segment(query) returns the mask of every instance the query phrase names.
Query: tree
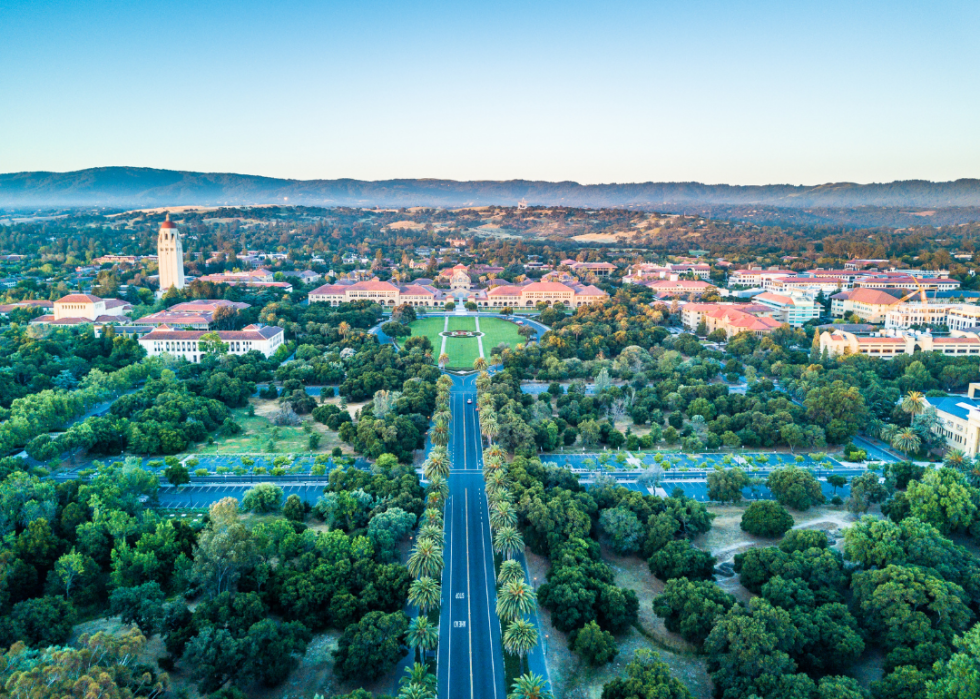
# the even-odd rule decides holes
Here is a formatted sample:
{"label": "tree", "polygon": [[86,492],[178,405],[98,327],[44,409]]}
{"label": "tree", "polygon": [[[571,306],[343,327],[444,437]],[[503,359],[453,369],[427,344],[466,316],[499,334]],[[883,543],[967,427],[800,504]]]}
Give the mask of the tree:
{"label": "tree", "polygon": [[750,503],[743,514],[740,524],[740,528],[748,533],[758,536],[769,537],[777,537],[782,535],[793,527],[794,519],[783,506],[776,502],[764,500]]}
{"label": "tree", "polygon": [[975,518],[977,507],[973,498],[974,490],[969,487],[962,473],[946,467],[936,470],[928,470],[920,481],[909,481],[907,493],[911,514],[922,521],[931,524],[945,534],[968,528]]}
{"label": "tree", "polygon": [[603,686],[601,699],[692,699],[691,694],[681,682],[672,676],[669,667],[658,659],[652,652],[646,649],[637,650],[633,659],[626,665],[626,677],[617,677]]}
{"label": "tree", "polygon": [[678,540],[669,542],[651,556],[648,561],[648,565],[652,573],[661,580],[666,581],[676,578],[684,577],[694,580],[707,580],[712,578],[714,573],[715,559],[709,552],[695,548],[687,540]]}
{"label": "tree", "polygon": [[306,513],[306,509],[303,502],[299,496],[295,494],[291,494],[286,500],[282,509],[283,514],[286,519],[297,522],[302,522]]}
{"label": "tree", "polygon": [[379,611],[368,612],[358,621],[349,625],[344,631],[333,654],[335,662],[334,667],[335,674],[342,679],[374,680],[388,674],[404,655],[402,641],[408,629],[408,620],[404,613],[400,612],[385,614]]}
{"label": "tree", "polygon": [[43,596],[19,602],[13,606],[7,616],[0,619],[0,640],[5,648],[20,640],[31,647],[44,647],[64,644],[71,634],[76,618],[76,613],[71,603],[61,597]]}
{"label": "tree", "polygon": [[418,661],[424,661],[426,653],[430,650],[434,650],[438,642],[438,629],[430,623],[427,617],[421,615],[412,618],[409,623],[406,638],[407,646],[417,652]]}
{"label": "tree", "polygon": [[779,503],[786,506],[799,511],[805,511],[814,505],[821,504],[825,501],[819,483],[810,471],[793,466],[777,469],[771,472],[766,482],[767,486],[774,495]]}
{"label": "tree", "polygon": [[513,685],[512,692],[508,695],[508,699],[554,699],[554,696],[547,686],[548,684],[543,677],[531,673],[527,673],[516,678]]}
{"label": "tree", "polygon": [[980,625],[975,625],[970,631],[954,639],[954,645],[958,650],[945,663],[937,663],[936,678],[927,683],[926,699],[977,699],[980,695]]}
{"label": "tree", "polygon": [[887,651],[904,646],[912,647],[939,639],[946,643],[952,642],[954,635],[966,631],[973,618],[966,595],[958,585],[943,580],[926,569],[894,565],[889,565],[882,569],[863,571],[855,574],[852,583],[855,613],[865,629],[876,638]]}
{"label": "tree", "polygon": [[189,471],[186,467],[179,463],[168,466],[164,471],[164,475],[168,482],[177,487],[190,482],[190,476]]}
{"label": "tree", "polygon": [[602,510],[599,520],[600,527],[609,538],[613,549],[618,555],[633,555],[640,551],[646,530],[634,512],[623,506]]}
{"label": "tree", "polygon": [[713,581],[691,581],[683,577],[668,581],[662,593],[653,599],[653,612],[664,619],[666,628],[671,632],[678,633],[686,640],[697,645],[702,645],[713,627],[715,620],[721,617],[736,604],[734,597],[720,589]]}
{"label": "tree", "polygon": [[436,578],[440,575],[443,567],[443,549],[439,544],[430,540],[419,540],[416,545],[408,561],[407,568],[414,577],[419,578],[424,576]]}
{"label": "tree", "polygon": [[837,474],[833,474],[827,477],[827,482],[833,489],[835,495],[838,488],[840,488],[847,484],[847,478],[843,476]]}
{"label": "tree", "polygon": [[531,622],[522,618],[516,618],[508,624],[502,639],[504,649],[512,655],[517,655],[521,661],[521,671],[524,671],[524,660],[530,652],[538,643],[538,634],[535,625]]}
{"label": "tree", "polygon": [[748,486],[750,480],[740,468],[724,469],[716,466],[715,469],[707,475],[708,493],[709,500],[725,503],[725,502],[736,503],[742,499],[742,489]]}
{"label": "tree", "polygon": [[572,632],[569,638],[569,649],[576,653],[591,666],[598,667],[612,661],[618,655],[619,650],[613,635],[607,631],[602,630],[595,621],[591,621],[583,627]]}
{"label": "tree", "polygon": [[54,571],[56,575],[65,589],[65,595],[66,599],[70,599],[71,595],[71,589],[76,579],[84,575],[86,571],[86,557],[72,549],[72,551],[61,556],[55,563]]}
{"label": "tree", "polygon": [[116,588],[110,595],[110,609],[113,614],[119,615],[121,620],[124,624],[135,623],[145,635],[150,636],[159,631],[163,622],[165,594],[157,582],[153,581],[131,588]]}
{"label": "tree", "polygon": [[901,406],[902,411],[914,417],[923,412],[928,405],[923,394],[918,391],[914,391],[910,390],[902,401]]}
{"label": "tree", "polygon": [[243,497],[242,506],[243,510],[259,513],[268,513],[275,512],[280,510],[283,496],[283,489],[271,483],[261,483],[246,491]]}
{"label": "tree", "polygon": [[910,427],[899,431],[891,438],[891,445],[895,448],[903,452],[909,457],[918,451],[921,445],[921,439],[914,429]]}
{"label": "tree", "polygon": [[255,544],[250,533],[238,520],[238,501],[233,498],[225,498],[209,507],[210,524],[198,537],[191,573],[192,579],[212,594],[218,594],[235,589],[242,574],[254,566],[257,559]]}
{"label": "tree", "polygon": [[507,583],[500,588],[497,595],[496,610],[498,617],[505,621],[511,621],[532,614],[537,606],[537,597],[533,587],[523,580],[518,580]]}
{"label": "tree", "polygon": [[854,477],[851,481],[851,493],[847,502],[847,507],[849,511],[856,513],[866,512],[871,504],[883,502],[888,496],[888,489],[880,482],[878,474],[872,471],[868,471],[860,476]]}
{"label": "tree", "polygon": [[422,614],[426,614],[430,610],[440,607],[441,593],[441,586],[437,580],[424,576],[412,582],[409,589],[408,598],[410,602],[418,608]]}
{"label": "tree", "polygon": [[811,389],[804,400],[808,421],[813,424],[826,426],[827,440],[833,443],[844,443],[856,434],[866,418],[867,412],[863,396],[857,386],[848,386],[840,379],[828,385]]}
{"label": "tree", "polygon": [[218,332],[209,332],[202,335],[198,341],[198,345],[201,352],[206,355],[222,355],[227,354],[229,348],[228,344],[222,341]]}
{"label": "tree", "polygon": [[517,530],[511,527],[504,527],[497,530],[493,539],[493,547],[494,551],[502,555],[508,560],[525,549],[523,539]]}

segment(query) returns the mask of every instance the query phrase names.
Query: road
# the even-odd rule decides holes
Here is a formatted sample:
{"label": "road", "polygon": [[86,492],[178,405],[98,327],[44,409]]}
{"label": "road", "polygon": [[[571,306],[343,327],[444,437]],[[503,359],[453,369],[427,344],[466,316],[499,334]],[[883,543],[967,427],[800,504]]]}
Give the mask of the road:
{"label": "road", "polygon": [[506,699],[504,670],[499,621],[495,611],[495,573],[486,496],[482,474],[482,447],[475,404],[476,395],[475,374],[465,377],[454,377],[450,403],[452,417],[449,450],[452,467],[449,479],[450,494],[445,513],[445,567],[443,576],[438,669],[440,699]]}

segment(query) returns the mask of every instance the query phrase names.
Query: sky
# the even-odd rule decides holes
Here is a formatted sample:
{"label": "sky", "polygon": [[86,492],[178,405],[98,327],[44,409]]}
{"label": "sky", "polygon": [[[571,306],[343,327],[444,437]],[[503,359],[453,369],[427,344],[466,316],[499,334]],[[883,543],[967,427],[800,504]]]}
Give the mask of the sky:
{"label": "sky", "polygon": [[120,165],[308,179],[356,178],[534,179],[588,183],[671,181],[741,184],[855,182],[980,177],[980,2],[756,1],[438,1],[180,0],[1,0],[0,19],[0,172],[76,169]]}

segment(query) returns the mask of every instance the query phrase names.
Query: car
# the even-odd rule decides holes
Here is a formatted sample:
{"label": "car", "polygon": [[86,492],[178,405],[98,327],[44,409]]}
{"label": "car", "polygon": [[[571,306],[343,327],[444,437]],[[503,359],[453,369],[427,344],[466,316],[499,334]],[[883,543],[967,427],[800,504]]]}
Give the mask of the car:
{"label": "car", "polygon": [[473,403],[472,399],[467,399],[467,404],[471,404]]}

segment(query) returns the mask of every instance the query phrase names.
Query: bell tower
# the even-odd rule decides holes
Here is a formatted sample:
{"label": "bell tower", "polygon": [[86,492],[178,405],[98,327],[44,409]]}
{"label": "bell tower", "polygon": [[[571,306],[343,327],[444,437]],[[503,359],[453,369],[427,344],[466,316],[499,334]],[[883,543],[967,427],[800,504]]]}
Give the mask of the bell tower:
{"label": "bell tower", "polygon": [[185,287],[182,244],[178,230],[175,224],[170,221],[169,212],[161,225],[158,238],[158,258],[160,295],[165,294],[172,287],[180,290]]}

